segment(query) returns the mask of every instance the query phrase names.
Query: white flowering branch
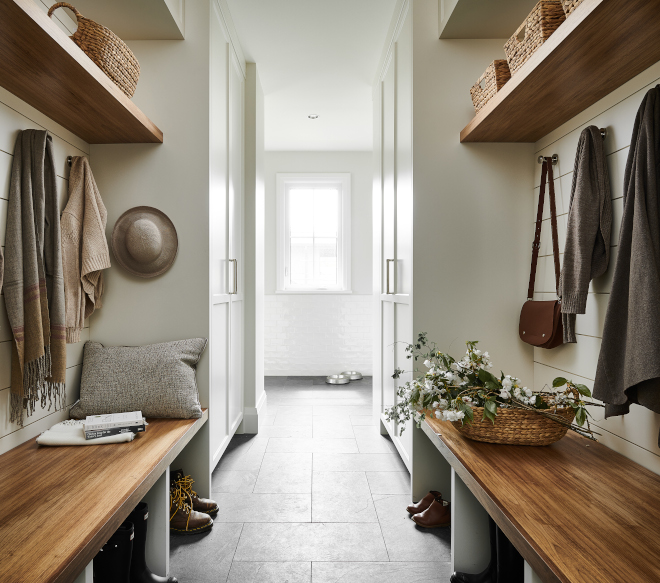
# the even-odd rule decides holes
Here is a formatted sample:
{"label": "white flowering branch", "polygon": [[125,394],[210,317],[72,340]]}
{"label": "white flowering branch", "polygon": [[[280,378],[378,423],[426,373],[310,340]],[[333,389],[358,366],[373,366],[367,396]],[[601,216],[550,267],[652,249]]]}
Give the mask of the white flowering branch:
{"label": "white flowering branch", "polygon": [[[553,392],[535,392],[521,385],[518,378],[502,373],[499,378],[491,373],[492,363],[488,352],[483,352],[477,348],[478,341],[467,342],[466,354],[459,360],[437,350],[435,343],[428,343],[426,333],[420,333],[415,343],[406,346],[407,358],[416,362],[422,358],[427,371],[400,386],[397,392],[397,403],[385,411],[386,418],[399,424],[401,434],[407,422],[412,418],[419,426],[430,409],[437,419],[470,424],[474,421],[474,407],[483,408],[483,419],[495,423],[499,407],[534,411],[590,439],[595,439],[588,420],[587,405],[599,405],[598,403],[584,402],[582,396],[592,396],[585,385],[575,384],[560,377],[554,380],[552,388],[557,389],[565,385],[566,389]],[[571,406],[575,412],[575,423],[568,422],[565,418],[549,410]],[[396,368],[392,378],[397,379],[406,371]]]}

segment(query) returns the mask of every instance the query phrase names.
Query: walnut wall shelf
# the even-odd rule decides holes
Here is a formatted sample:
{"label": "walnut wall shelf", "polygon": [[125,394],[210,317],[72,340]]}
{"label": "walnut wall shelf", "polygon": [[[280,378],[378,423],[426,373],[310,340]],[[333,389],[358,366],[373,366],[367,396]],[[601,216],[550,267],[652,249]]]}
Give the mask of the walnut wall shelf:
{"label": "walnut wall shelf", "polygon": [[47,16],[32,0],[0,0],[0,85],[72,132],[90,144],[113,143],[163,143],[163,133],[140,110]]}
{"label": "walnut wall shelf", "polygon": [[461,142],[535,142],[655,63],[660,59],[660,0],[585,0],[574,12],[463,130],[460,135]]}

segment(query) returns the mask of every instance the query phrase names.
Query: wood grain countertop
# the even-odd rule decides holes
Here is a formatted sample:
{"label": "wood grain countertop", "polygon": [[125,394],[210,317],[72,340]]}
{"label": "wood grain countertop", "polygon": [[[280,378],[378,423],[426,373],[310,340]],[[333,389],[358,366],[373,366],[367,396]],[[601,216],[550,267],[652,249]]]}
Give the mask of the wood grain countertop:
{"label": "wood grain countertop", "polygon": [[72,582],[125,519],[208,418],[208,409],[200,419],[150,419],[146,432],[137,436],[132,442],[111,445],[46,447],[37,445],[34,438],[0,456],[0,581],[15,583]]}
{"label": "wood grain countertop", "polygon": [[544,583],[660,583],[660,476],[606,447],[571,433],[557,443],[544,447],[514,446],[483,443],[464,438],[450,423],[429,419],[422,423],[423,430]]}

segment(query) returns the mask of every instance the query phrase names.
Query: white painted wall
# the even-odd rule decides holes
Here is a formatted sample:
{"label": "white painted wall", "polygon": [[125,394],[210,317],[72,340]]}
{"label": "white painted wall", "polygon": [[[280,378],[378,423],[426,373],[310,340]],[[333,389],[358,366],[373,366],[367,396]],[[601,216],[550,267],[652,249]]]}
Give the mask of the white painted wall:
{"label": "white painted wall", "polygon": [[[592,387],[600,351],[602,332],[617,254],[619,234],[623,208],[623,179],[635,117],[645,92],[660,82],[660,62],[645,71],[536,143],[535,147],[536,155],[549,156],[556,153],[560,157],[555,172],[560,253],[563,260],[566,226],[576,149],[581,130],[590,125],[607,128],[608,132],[604,145],[607,156],[613,202],[613,217],[610,266],[606,273],[592,282],[587,303],[587,314],[577,316],[577,344],[565,345],[552,350],[534,349],[534,385],[538,390],[557,376],[563,376]],[[602,434],[599,438],[601,442],[655,472],[660,474],[660,450],[657,443],[660,426],[660,416],[640,406],[632,405],[629,415],[604,420],[602,408],[593,408],[596,430]],[[546,206],[534,299],[554,299],[554,278],[548,204]],[[535,221],[540,179],[540,165],[530,160],[535,172],[535,186],[526,208],[527,220],[531,224]]]}
{"label": "white painted wall", "polygon": [[[184,41],[132,41],[128,44],[141,64],[141,77],[133,100],[164,132],[164,144],[91,145],[92,167],[108,211],[107,235],[109,239],[116,221],[126,210],[139,205],[153,206],[163,211],[174,223],[179,239],[178,255],[171,269],[157,278],[143,279],[131,275],[116,265],[107,271],[104,307],[96,322],[94,340],[110,345],[137,345],[195,337],[209,337],[209,0],[187,3],[186,18],[187,35]],[[197,379],[202,407],[209,405],[209,358],[207,349],[197,368]]]}
{"label": "white painted wall", "polygon": [[[372,152],[283,152],[267,151],[265,158],[265,192],[266,196],[265,247],[265,326],[264,333],[265,375],[322,375],[333,374],[352,368],[366,374],[372,374],[372,337],[371,314],[372,243],[371,200],[373,165]],[[351,272],[352,294],[276,294],[276,173],[304,173],[308,172],[326,173],[351,172]]]}
{"label": "white painted wall", "polygon": [[442,349],[458,357],[464,353],[466,340],[479,340],[481,347],[490,351],[496,370],[517,376],[527,383],[532,381],[532,348],[520,341],[518,335],[519,313],[527,287],[529,256],[533,232],[529,220],[529,207],[524,202],[533,182],[533,148],[531,144],[460,144],[459,133],[474,115],[469,89],[493,59],[502,56],[504,40],[438,40],[438,0],[413,0],[413,189],[414,193],[413,244],[414,267],[413,288],[414,332],[427,331]]}
{"label": "white painted wall", "polygon": [[[0,245],[4,247],[9,186],[14,147],[19,131],[26,129],[46,129],[52,134],[56,166],[58,194],[61,210],[65,206],[68,199],[68,184],[69,168],[66,162],[67,156],[89,156],[89,145],[4,89],[0,87]],[[10,411],[9,407],[10,399],[11,349],[13,337],[5,310],[4,293],[0,297],[0,454],[39,434],[54,424],[68,418],[68,410],[58,411],[43,409],[38,405],[34,415],[25,419],[23,428],[9,422]],[[83,346],[90,335],[88,322],[79,343],[67,345],[67,369],[66,382],[67,404],[71,404],[78,398]]]}

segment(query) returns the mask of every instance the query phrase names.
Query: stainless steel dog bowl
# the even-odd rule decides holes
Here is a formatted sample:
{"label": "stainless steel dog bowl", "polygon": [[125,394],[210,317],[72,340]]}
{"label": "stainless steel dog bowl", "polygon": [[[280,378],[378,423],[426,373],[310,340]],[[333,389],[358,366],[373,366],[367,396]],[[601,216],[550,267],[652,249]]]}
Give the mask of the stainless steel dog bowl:
{"label": "stainless steel dog bowl", "polygon": [[360,380],[364,377],[363,376],[360,372],[356,371],[346,371],[341,373],[342,376],[347,376],[351,381],[356,380]]}
{"label": "stainless steel dog bowl", "polygon": [[343,374],[336,375],[330,375],[326,377],[326,383],[329,384],[341,385],[350,383],[351,379],[347,376]]}

